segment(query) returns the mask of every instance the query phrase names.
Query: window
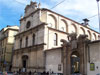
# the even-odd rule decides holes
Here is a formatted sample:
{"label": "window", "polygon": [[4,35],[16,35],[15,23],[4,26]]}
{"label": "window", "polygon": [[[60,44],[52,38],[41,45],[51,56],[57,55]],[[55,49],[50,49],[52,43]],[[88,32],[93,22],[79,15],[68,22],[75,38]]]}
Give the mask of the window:
{"label": "window", "polygon": [[98,35],[98,39],[100,40],[100,35]]}
{"label": "window", "polygon": [[26,28],[29,28],[31,26],[31,22],[29,20],[26,25]]}
{"label": "window", "polygon": [[55,32],[54,37],[54,46],[57,46],[57,34]]}
{"label": "window", "polygon": [[52,27],[52,24],[50,23],[47,25],[50,27]]}
{"label": "window", "polygon": [[20,49],[22,46],[22,39],[20,39]]}
{"label": "window", "polygon": [[35,34],[33,34],[32,39],[32,45],[35,45]]}
{"label": "window", "polygon": [[64,31],[64,27],[61,27],[61,31]]}
{"label": "window", "polygon": [[61,64],[58,64],[58,71],[61,71]]}
{"label": "window", "polygon": [[28,37],[26,37],[26,48],[28,45]]}

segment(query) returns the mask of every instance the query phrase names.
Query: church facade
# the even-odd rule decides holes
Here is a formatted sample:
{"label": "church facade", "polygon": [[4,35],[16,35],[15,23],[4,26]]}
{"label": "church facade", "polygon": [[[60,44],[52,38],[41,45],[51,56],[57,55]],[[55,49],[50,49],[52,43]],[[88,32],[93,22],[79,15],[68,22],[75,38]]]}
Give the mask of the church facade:
{"label": "church facade", "polygon": [[[99,33],[91,29],[86,25],[81,24],[66,17],[52,11],[48,9],[43,8],[39,8],[39,4],[38,6],[36,2],[31,2],[29,6],[28,4],[25,9],[25,13],[24,17],[21,17],[20,22],[20,26],[19,33],[15,36],[14,53],[12,66],[12,70],[15,71],[23,70],[25,72],[30,72],[28,71],[35,72],[33,71],[41,72],[46,71],[58,73],[64,73],[65,71],[64,72],[65,68],[67,71],[65,72],[69,71],[70,73],[67,75],[70,75],[70,74],[71,73],[74,73],[74,67],[73,69],[72,67],[73,71],[70,72],[70,71],[68,70],[70,67],[63,68],[65,67],[64,65],[66,64],[67,66],[70,62],[67,63],[65,59],[62,58],[67,58],[62,56],[64,55],[63,52],[64,46],[62,46],[61,38],[62,39],[68,41],[72,38],[69,37],[69,35],[73,33],[77,34],[78,35],[74,38],[77,38],[81,35],[88,35],[87,39],[92,40],[98,40],[99,38]],[[71,48],[75,49],[77,48],[79,43],[78,44],[74,44],[76,43],[76,39],[74,39],[74,41]],[[80,51],[78,51],[82,53],[80,54],[76,52],[75,53],[77,56],[77,57],[83,53]],[[78,62],[80,58],[77,58],[78,59],[74,59],[71,61],[77,60]],[[69,52],[73,54],[71,55],[74,56],[74,53],[75,52]],[[86,71],[84,71],[80,69],[82,74],[84,72]],[[83,68],[84,67],[83,65],[79,68]],[[83,61],[83,57],[80,57],[82,58],[81,60]],[[82,65],[84,63],[82,62],[81,62]],[[80,45],[79,49],[81,47]],[[67,57],[69,58],[68,55]],[[78,70],[77,72],[79,72]],[[65,64],[64,63],[65,61]]]}

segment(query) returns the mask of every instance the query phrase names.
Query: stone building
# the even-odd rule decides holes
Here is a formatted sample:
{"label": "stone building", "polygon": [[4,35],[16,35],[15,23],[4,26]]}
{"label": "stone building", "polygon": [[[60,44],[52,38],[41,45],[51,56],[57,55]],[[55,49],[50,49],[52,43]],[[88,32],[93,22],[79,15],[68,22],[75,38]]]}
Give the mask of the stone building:
{"label": "stone building", "polygon": [[87,59],[88,57],[87,68],[87,75],[99,75],[100,73],[100,40],[95,40],[97,41],[93,41],[88,44],[88,49],[87,47],[88,54],[86,55],[88,55]]}
{"label": "stone building", "polygon": [[[88,27],[88,24],[85,18],[85,23],[83,24],[81,24],[66,17],[50,10],[48,9],[43,8],[39,8],[39,4],[38,6],[36,2],[32,2],[31,0],[30,5],[27,5],[25,9],[25,14],[20,20],[20,27],[19,32],[15,37],[14,53],[13,60],[13,65],[12,69],[13,71],[17,71],[22,70],[23,72],[27,72],[31,71],[33,72],[35,71],[40,72],[47,71],[52,72],[52,71],[56,73],[63,73],[64,69],[63,64],[64,61],[62,59],[63,52],[62,42],[59,40],[63,39],[67,41],[71,40],[70,39],[69,34],[74,33],[78,34],[77,35],[76,37],[80,37],[78,36],[87,34],[89,36],[85,38],[87,38],[90,40],[98,40],[99,36],[99,33],[93,30]],[[77,45],[73,46],[73,48],[77,47]],[[74,44],[76,41],[73,42],[73,43]],[[82,72],[80,73],[83,73],[83,69]]]}
{"label": "stone building", "polygon": [[11,65],[12,57],[12,51],[14,43],[14,36],[18,33],[19,27],[17,26],[10,26],[8,25],[7,27],[3,28],[0,32],[0,72],[2,70],[3,71],[7,70],[8,71]]}

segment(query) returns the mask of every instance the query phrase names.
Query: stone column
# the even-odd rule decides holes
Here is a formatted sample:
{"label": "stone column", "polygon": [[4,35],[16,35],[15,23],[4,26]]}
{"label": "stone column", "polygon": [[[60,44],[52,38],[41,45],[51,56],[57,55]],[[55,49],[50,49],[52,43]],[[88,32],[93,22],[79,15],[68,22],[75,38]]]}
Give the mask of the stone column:
{"label": "stone column", "polygon": [[68,51],[69,47],[68,49],[69,43],[65,40],[61,40],[62,43],[63,41],[63,46],[62,44],[63,50],[62,54],[63,62],[63,75],[70,75],[70,62],[69,61],[70,59],[68,55]]}
{"label": "stone column", "polygon": [[66,50],[66,46],[64,46],[63,49],[63,75],[67,75],[67,69],[66,71],[67,67],[66,69],[67,65],[67,58],[66,60],[67,55]]}

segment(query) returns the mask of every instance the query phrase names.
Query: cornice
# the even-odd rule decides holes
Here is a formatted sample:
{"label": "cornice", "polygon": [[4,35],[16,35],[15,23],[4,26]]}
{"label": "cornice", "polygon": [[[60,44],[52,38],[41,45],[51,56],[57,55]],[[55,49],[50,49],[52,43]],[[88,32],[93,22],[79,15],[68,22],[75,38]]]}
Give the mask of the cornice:
{"label": "cornice", "polygon": [[47,23],[42,23],[38,25],[37,25],[34,27],[30,29],[17,34],[17,35],[14,36],[16,37],[26,33],[27,32],[31,31],[42,26],[47,25]]}

